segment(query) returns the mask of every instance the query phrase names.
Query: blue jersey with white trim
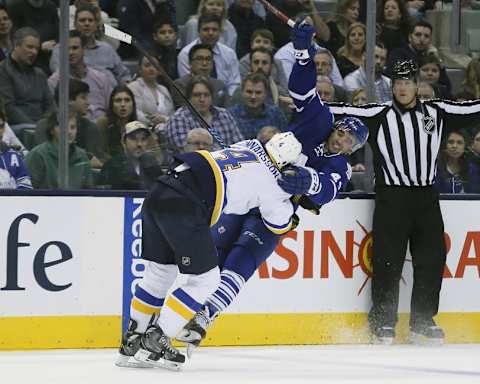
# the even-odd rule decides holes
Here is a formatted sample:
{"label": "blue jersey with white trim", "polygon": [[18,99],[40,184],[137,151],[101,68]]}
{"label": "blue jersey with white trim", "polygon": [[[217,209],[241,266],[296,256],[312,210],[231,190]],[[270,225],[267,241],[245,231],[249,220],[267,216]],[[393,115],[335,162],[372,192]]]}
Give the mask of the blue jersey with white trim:
{"label": "blue jersey with white trim", "polygon": [[22,154],[12,149],[10,149],[0,154],[0,189],[32,189],[31,179],[24,162]]}
{"label": "blue jersey with white trim", "polygon": [[[227,214],[233,214],[242,215],[254,208],[259,208],[262,219],[267,228],[275,233],[282,234],[291,229],[291,218],[294,212],[294,207],[290,200],[291,195],[283,191],[277,184],[277,179],[280,175],[278,168],[274,165],[258,140],[247,140],[235,144],[228,148],[209,153],[225,180],[222,184],[224,188],[223,194],[222,211]],[[217,189],[221,187],[217,182]]]}
{"label": "blue jersey with white trim", "polygon": [[316,83],[317,73],[315,63],[310,59],[296,61],[289,79],[289,92],[294,101],[296,108],[295,118],[289,129],[302,144],[302,152],[305,156],[297,165],[304,165],[315,169],[318,173],[322,187],[317,194],[308,197],[317,204],[322,205],[334,200],[339,191],[346,185],[351,177],[351,168],[345,156],[340,154],[328,154],[325,148],[325,143],[333,130],[334,117],[328,106],[324,104],[316,90]]}

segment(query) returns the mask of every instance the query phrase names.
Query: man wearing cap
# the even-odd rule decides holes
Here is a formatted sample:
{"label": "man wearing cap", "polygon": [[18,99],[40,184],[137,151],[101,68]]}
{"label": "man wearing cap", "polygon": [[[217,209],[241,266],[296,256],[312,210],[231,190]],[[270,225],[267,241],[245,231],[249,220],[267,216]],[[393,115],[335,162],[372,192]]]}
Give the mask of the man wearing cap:
{"label": "man wearing cap", "polygon": [[122,142],[123,152],[116,155],[106,162],[103,167],[100,174],[98,184],[111,189],[133,190],[142,189],[148,189],[156,177],[160,176],[166,168],[167,164],[162,168],[161,163],[156,159],[152,152],[148,150],[151,137],[151,128],[140,121],[133,121],[126,124],[122,136]]}
{"label": "man wearing cap", "polygon": [[480,100],[461,103],[441,100],[430,100],[420,101],[417,96],[417,68],[413,61],[400,61],[395,64],[392,74],[393,101],[380,105],[372,104],[356,107],[339,104],[329,106],[336,115],[358,116],[368,125],[370,133],[369,141],[373,152],[376,197],[372,231],[373,243],[372,309],[369,314],[369,324],[375,341],[389,345],[394,341],[398,306],[399,284],[408,244],[411,253],[414,272],[410,321],[410,342],[418,344],[442,344],[445,332],[432,319],[438,312],[439,298],[446,256],[446,250],[443,236],[444,226],[439,204],[438,194],[434,188],[437,158],[441,141],[449,129],[468,126],[480,118]]}

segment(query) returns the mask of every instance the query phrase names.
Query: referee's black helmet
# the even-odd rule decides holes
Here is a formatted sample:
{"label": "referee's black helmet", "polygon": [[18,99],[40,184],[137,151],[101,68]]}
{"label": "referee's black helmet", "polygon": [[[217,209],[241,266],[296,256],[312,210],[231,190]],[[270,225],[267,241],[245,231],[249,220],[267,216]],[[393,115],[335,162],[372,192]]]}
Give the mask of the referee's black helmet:
{"label": "referee's black helmet", "polygon": [[394,65],[392,73],[392,80],[399,79],[412,80],[416,80],[417,73],[418,69],[416,63],[412,60],[404,60],[400,61],[397,61]]}

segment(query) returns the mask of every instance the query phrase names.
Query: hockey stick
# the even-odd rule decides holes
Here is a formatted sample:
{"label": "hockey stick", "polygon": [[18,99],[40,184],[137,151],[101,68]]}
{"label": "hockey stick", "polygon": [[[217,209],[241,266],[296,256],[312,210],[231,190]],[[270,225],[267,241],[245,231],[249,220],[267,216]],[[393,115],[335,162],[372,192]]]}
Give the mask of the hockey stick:
{"label": "hockey stick", "polygon": [[278,9],[267,1],[268,0],[259,0],[267,10],[277,17],[280,20],[285,23],[292,28],[294,27],[295,23],[295,21],[291,19]]}
{"label": "hockey stick", "polygon": [[197,119],[201,126],[209,132],[222,148],[228,147],[227,146],[216,130],[209,125],[189,100],[164,70],[135,38],[128,34],[107,24],[104,24],[104,31],[107,36],[133,46],[144,56],[148,59],[151,64],[161,73],[169,86],[177,91],[193,114]]}

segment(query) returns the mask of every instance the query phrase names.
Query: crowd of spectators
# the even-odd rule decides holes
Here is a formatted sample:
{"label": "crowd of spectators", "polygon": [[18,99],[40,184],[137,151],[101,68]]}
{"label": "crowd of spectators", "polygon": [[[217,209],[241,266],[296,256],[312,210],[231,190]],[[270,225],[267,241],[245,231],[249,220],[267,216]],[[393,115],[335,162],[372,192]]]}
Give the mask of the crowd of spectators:
{"label": "crowd of spectators", "polygon": [[[218,132],[226,144],[257,137],[261,142],[276,132],[283,131],[295,116],[294,106],[288,92],[288,78],[295,60],[289,27],[270,14],[256,0],[199,0],[196,14],[190,16],[183,25],[178,25],[176,17],[178,2],[167,0],[76,0],[70,2],[69,62],[70,66],[68,143],[69,147],[69,188],[145,189],[154,178],[168,169],[176,153],[200,149],[213,150],[219,147],[208,131],[203,128],[184,100],[183,94],[208,124]],[[1,170],[0,188],[58,188],[58,149],[59,133],[58,112],[59,56],[58,31],[59,21],[58,0],[2,0],[0,4],[0,147]],[[436,1],[377,0],[377,39],[375,47],[375,102],[382,103],[392,101],[390,73],[396,60],[414,59],[419,67],[418,95],[420,99],[438,98],[461,101],[480,98],[480,60],[474,57],[468,65],[462,91],[455,96],[445,67],[437,49],[432,44],[432,26],[425,18],[425,11],[435,7]],[[314,0],[272,0],[273,4],[291,18],[307,15],[317,30],[316,41],[317,91],[325,102],[341,101],[358,105],[367,103],[366,92],[365,53],[366,47],[365,0],[338,0],[336,11],[329,15],[318,13]],[[480,125],[476,127],[460,127],[445,137],[438,166],[438,190],[447,193],[480,193]],[[102,24],[111,24],[136,37],[154,59],[154,63],[131,47],[104,35]],[[354,171],[361,174],[366,168],[363,151],[349,158]],[[4,165],[12,156],[19,159],[16,169]],[[348,190],[358,190],[359,186],[352,183]],[[182,93],[171,87],[172,81]]]}

